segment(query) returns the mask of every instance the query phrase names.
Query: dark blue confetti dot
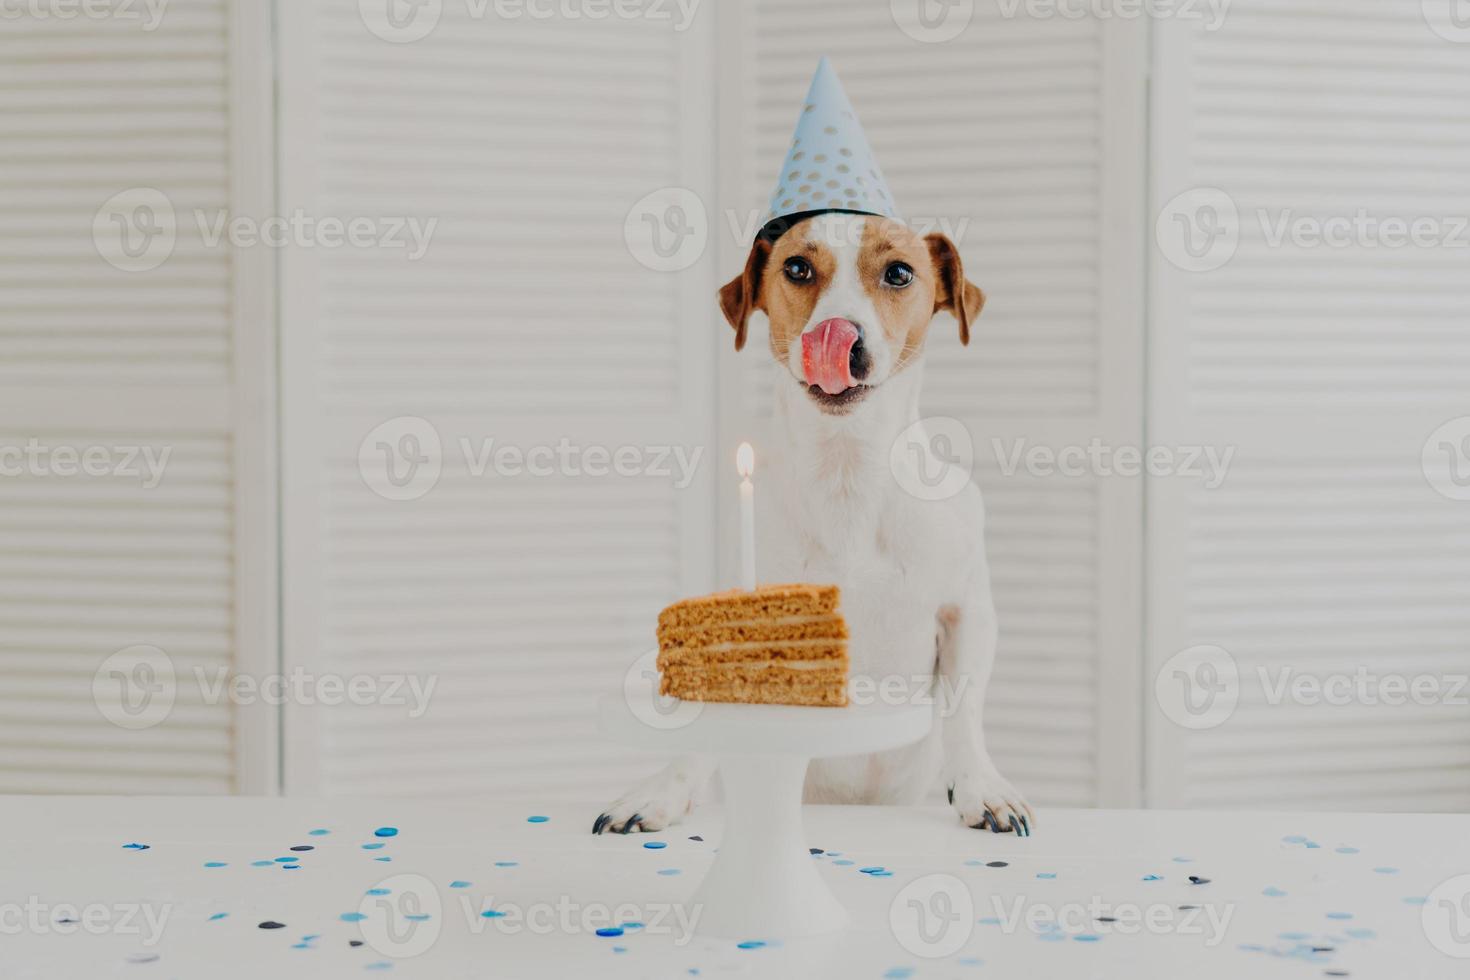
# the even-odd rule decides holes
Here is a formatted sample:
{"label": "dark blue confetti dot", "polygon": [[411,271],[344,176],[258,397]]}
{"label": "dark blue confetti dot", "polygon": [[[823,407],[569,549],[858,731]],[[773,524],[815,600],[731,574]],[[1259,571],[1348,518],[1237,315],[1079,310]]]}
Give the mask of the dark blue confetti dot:
{"label": "dark blue confetti dot", "polygon": [[812,855],[821,855],[824,853],[824,849],[820,848],[809,848],[809,853]]}
{"label": "dark blue confetti dot", "polygon": [[277,922],[272,920],[267,920],[259,923],[257,928],[271,930],[283,928],[285,927],[284,923]]}
{"label": "dark blue confetti dot", "polygon": [[1205,878],[1198,876],[1192,875],[1188,877],[1191,884],[1202,885],[1211,883],[1211,879]]}
{"label": "dark blue confetti dot", "polygon": [[665,848],[667,846],[666,842],[660,841],[648,841],[642,845],[646,849],[656,850]]}
{"label": "dark blue confetti dot", "polygon": [[364,945],[364,940],[349,940],[349,946],[355,948]]}
{"label": "dark blue confetti dot", "polygon": [[282,870],[296,870],[302,867],[298,864],[285,864],[281,866]]}
{"label": "dark blue confetti dot", "polygon": [[993,868],[1002,868],[1008,866],[1008,862],[997,860],[995,861],[987,862],[986,866]]}
{"label": "dark blue confetti dot", "polygon": [[688,836],[688,840],[699,842],[703,842],[704,838],[698,835]]}
{"label": "dark blue confetti dot", "polygon": [[400,831],[394,827],[387,826],[381,827],[374,831],[375,836],[385,838],[389,838],[396,837]]}
{"label": "dark blue confetti dot", "polygon": [[549,821],[549,817],[542,815],[532,815],[527,818],[527,822],[532,823],[544,823]]}
{"label": "dark blue confetti dot", "polygon": [[289,848],[292,852],[302,852],[315,850],[313,845],[296,845]]}
{"label": "dark blue confetti dot", "polygon": [[596,930],[596,935],[605,938],[618,937],[624,935],[624,930],[620,927],[604,927]]}

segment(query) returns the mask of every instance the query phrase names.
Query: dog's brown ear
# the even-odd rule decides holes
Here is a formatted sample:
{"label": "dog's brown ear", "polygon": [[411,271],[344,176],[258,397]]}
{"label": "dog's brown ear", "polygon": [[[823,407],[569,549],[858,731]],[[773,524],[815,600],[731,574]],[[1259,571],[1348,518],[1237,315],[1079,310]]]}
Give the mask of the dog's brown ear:
{"label": "dog's brown ear", "polygon": [[719,289],[720,307],[726,319],[736,331],[735,350],[740,351],[744,347],[747,337],[748,318],[759,306],[761,279],[772,245],[764,239],[759,239],[752,245],[743,273]]}
{"label": "dog's brown ear", "polygon": [[934,232],[925,237],[937,276],[934,313],[948,309],[958,320],[961,343],[967,345],[970,338],[970,324],[979,317],[986,300],[984,292],[965,278],[959,253],[953,242],[944,233]]}

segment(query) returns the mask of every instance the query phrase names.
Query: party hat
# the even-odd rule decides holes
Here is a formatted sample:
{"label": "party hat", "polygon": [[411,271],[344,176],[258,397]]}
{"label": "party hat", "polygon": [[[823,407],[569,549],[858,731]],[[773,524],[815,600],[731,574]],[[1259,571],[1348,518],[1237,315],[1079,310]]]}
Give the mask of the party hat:
{"label": "party hat", "polygon": [[875,160],[866,137],[842,85],[825,55],[817,66],[763,224],[761,235],[773,240],[798,220],[820,213],[837,212],[874,215],[897,218],[897,212],[886,181]]}

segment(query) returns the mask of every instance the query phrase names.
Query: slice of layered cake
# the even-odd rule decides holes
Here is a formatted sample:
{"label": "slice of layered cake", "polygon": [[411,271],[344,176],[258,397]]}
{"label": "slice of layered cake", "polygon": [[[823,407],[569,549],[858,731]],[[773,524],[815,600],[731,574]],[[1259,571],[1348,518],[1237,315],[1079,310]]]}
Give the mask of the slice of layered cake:
{"label": "slice of layered cake", "polygon": [[688,700],[823,706],[847,705],[847,625],[838,609],[839,591],[836,586],[792,584],[762,586],[752,591],[734,590],[678,601],[660,613],[658,625],[660,693]]}

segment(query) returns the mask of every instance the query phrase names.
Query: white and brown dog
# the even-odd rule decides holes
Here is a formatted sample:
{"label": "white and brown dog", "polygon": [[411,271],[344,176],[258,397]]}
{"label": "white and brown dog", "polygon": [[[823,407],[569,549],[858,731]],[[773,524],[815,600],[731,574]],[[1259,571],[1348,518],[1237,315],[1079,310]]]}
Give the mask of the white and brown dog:
{"label": "white and brown dog", "polygon": [[[779,376],[775,387],[776,435],[762,468],[761,580],[837,583],[850,629],[851,675],[881,682],[922,678],[945,695],[935,702],[939,720],[930,736],[915,746],[874,755],[815,760],[806,775],[806,802],[909,804],[922,800],[942,771],[952,803],[967,826],[1028,835],[1035,817],[1023,798],[997,770],[985,746],[981,712],[996,650],[997,624],[983,539],[985,513],[979,490],[971,483],[949,500],[927,501],[906,492],[892,468],[891,448],[918,421],[924,341],[932,318],[942,310],[954,314],[964,343],[986,297],[965,278],[956,246],[941,233],[921,237],[897,220],[832,211],[800,220],[777,237],[764,236],[752,246],[743,274],[720,289],[720,303],[742,349],[752,314],[768,317],[770,349]],[[596,820],[593,833],[664,829],[687,812],[714,769],[709,760],[687,756],[634,787]],[[941,461],[913,458],[916,480],[921,467],[938,470]]]}

